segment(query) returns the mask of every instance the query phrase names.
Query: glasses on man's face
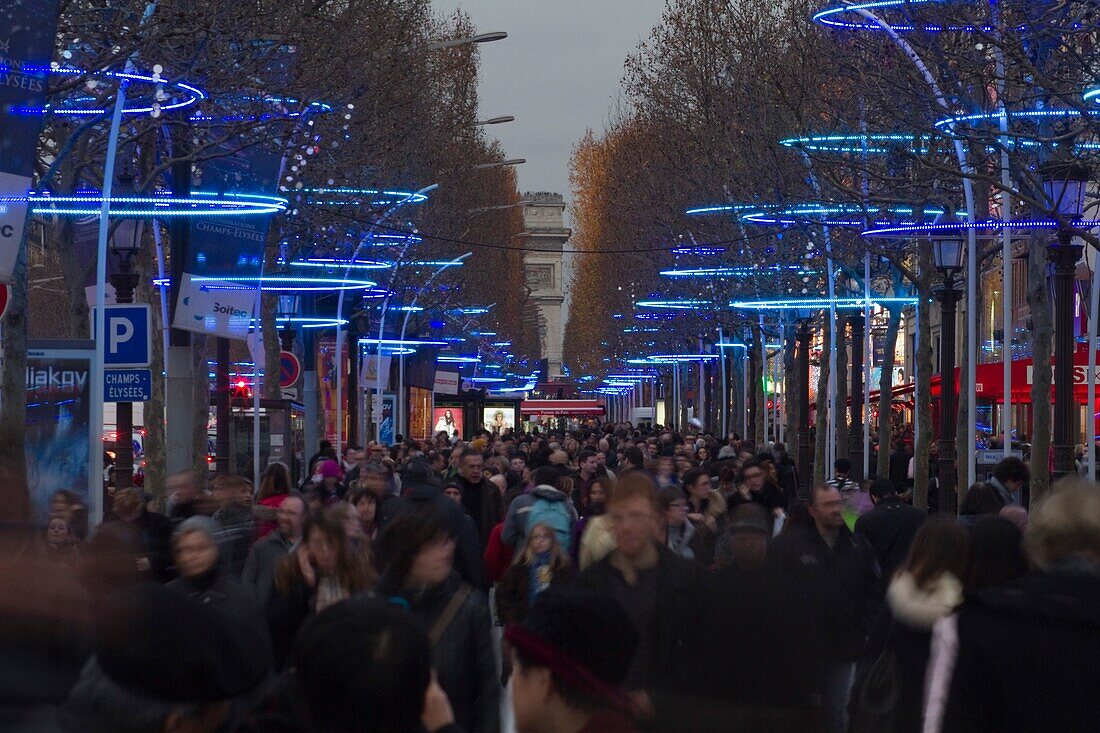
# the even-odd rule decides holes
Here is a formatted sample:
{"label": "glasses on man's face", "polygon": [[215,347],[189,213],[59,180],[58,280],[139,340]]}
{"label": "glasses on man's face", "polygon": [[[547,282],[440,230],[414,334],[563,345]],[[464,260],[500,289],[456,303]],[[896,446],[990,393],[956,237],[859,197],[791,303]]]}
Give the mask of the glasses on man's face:
{"label": "glasses on man's face", "polygon": [[688,506],[684,503],[680,502],[675,502],[668,505],[668,508],[672,510],[686,510]]}
{"label": "glasses on man's face", "polygon": [[743,474],[743,478],[747,481],[749,481],[762,478],[765,475],[761,472],[751,472]]}

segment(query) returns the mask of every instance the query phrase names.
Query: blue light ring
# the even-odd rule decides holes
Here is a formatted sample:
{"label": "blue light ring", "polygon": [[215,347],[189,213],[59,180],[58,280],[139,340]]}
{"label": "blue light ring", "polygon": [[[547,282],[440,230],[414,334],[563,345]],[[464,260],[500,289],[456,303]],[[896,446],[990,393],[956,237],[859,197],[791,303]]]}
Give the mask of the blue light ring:
{"label": "blue light ring", "polygon": [[[916,207],[902,205],[882,206],[863,206],[851,204],[825,204],[809,202],[794,205],[772,212],[751,212],[742,216],[742,221],[760,226],[793,226],[810,224],[840,227],[861,227],[871,223],[877,225],[890,225],[897,220],[877,220],[870,222],[865,217],[885,213],[903,215],[916,213]],[[937,216],[944,213],[943,208],[931,206],[923,209],[923,215]],[[830,217],[853,217],[851,218],[828,218]]]}
{"label": "blue light ring", "polygon": [[[1010,220],[987,220],[974,222],[907,224],[870,229],[863,232],[862,236],[870,238],[887,237],[887,238],[948,236],[955,232],[964,233],[970,230],[995,234],[1006,229],[1022,232],[1028,232],[1038,229],[1056,229],[1060,226],[1059,222],[1053,219],[1035,220],[1029,219]],[[1100,220],[1077,220],[1071,223],[1074,229],[1089,230],[1100,227]]]}
{"label": "blue light ring", "polygon": [[[283,198],[263,195],[234,193],[221,194],[194,191],[189,197],[175,197],[170,195],[138,196],[112,196],[109,200],[109,217],[121,217],[230,216],[272,214],[285,211],[287,203]],[[0,196],[0,204],[11,203],[30,203],[32,213],[44,215],[65,216],[99,216],[104,199],[103,195],[53,195],[48,192],[32,191],[25,195],[10,195]]]}
{"label": "blue light ring", "polygon": [[[883,155],[893,152],[898,148],[889,143],[910,143],[909,152],[920,155],[929,153],[931,138],[926,135],[898,133],[853,133],[846,134],[810,135],[783,139],[779,141],[782,146],[818,153]],[[879,146],[882,142],[888,145]]]}
{"label": "blue light ring", "polygon": [[[860,15],[858,21],[850,21],[839,19],[849,13],[853,13],[860,9],[872,11],[926,4],[944,4],[952,0],[877,0],[871,2],[834,6],[821,10],[811,16],[812,21],[829,27],[851,30],[864,30],[883,31],[880,25],[864,19]],[[971,24],[952,24],[946,25],[935,23],[893,23],[884,18],[884,22],[895,32],[925,32],[932,33],[945,31],[993,33],[994,29],[991,25]]]}
{"label": "blue light ring", "polygon": [[[204,90],[181,80],[172,80],[147,74],[106,70],[88,70],[52,65],[48,67],[25,64],[19,68],[26,73],[40,73],[47,72],[51,74],[76,75],[124,79],[132,83],[146,83],[161,87],[170,87],[185,93],[186,97],[181,100],[159,104],[158,107],[161,113],[188,107],[208,97]],[[12,114],[35,115],[48,113],[71,116],[106,115],[111,111],[106,108],[81,109],[48,105],[41,107],[14,107],[8,110]],[[123,115],[148,114],[154,111],[153,105],[143,106],[132,106],[129,97],[123,109]],[[7,66],[0,66],[0,73],[7,73],[11,68]],[[140,100],[139,104],[144,104],[146,100]]]}
{"label": "blue light ring", "polygon": [[804,308],[810,308],[823,309],[831,306],[837,309],[851,309],[864,308],[870,301],[870,305],[897,304],[908,305],[918,303],[918,298],[877,296],[869,299],[862,298],[795,298],[748,301],[733,301],[729,303],[729,308],[737,310],[784,310]]}
{"label": "blue light ring", "polygon": [[[933,125],[946,135],[960,136],[952,132],[958,125],[974,128],[982,124],[991,124],[998,123],[1003,116],[1010,122],[1017,121],[1025,122],[1034,120],[1068,118],[1089,116],[1094,117],[1100,116],[1100,110],[1092,110],[1084,113],[1074,108],[1050,108],[1042,109],[997,111],[973,113],[964,115],[955,115],[937,120]],[[1010,133],[1013,138],[1023,137],[1017,133]],[[999,135],[999,131],[994,130],[992,134]]]}

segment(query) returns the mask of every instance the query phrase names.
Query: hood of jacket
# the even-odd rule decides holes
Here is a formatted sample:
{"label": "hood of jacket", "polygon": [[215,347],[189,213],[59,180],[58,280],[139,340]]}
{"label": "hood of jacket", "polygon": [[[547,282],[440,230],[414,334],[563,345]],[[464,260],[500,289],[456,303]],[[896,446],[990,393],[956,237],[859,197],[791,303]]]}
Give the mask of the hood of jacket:
{"label": "hood of jacket", "polygon": [[531,492],[532,496],[554,502],[563,502],[568,501],[569,497],[559,490],[547,485],[540,485],[533,488]]}
{"label": "hood of jacket", "polygon": [[936,621],[951,614],[963,599],[963,590],[961,582],[951,573],[943,573],[926,588],[919,587],[910,573],[902,571],[893,578],[886,593],[886,600],[894,617],[907,626],[922,630],[930,630]]}

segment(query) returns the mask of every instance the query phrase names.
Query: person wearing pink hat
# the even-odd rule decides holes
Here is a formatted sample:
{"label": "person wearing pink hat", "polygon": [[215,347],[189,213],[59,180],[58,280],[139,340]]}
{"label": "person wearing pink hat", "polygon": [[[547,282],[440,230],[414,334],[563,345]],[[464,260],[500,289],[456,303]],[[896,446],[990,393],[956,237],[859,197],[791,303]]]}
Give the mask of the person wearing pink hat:
{"label": "person wearing pink hat", "polygon": [[328,506],[343,499],[346,493],[346,487],[342,481],[343,473],[338,462],[330,459],[321,463],[320,468],[321,482],[319,488],[324,505]]}

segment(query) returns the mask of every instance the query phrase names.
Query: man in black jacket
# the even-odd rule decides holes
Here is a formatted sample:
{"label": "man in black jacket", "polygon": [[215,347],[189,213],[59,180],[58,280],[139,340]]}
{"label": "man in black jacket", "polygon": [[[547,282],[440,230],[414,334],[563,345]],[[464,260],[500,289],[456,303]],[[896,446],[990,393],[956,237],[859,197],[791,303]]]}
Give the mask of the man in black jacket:
{"label": "man in black jacket", "polygon": [[843,504],[839,492],[834,488],[815,486],[811,492],[809,511],[814,522],[812,526],[795,528],[782,533],[771,545],[769,560],[777,570],[790,576],[800,595],[810,603],[817,641],[816,653],[820,655],[819,691],[828,729],[832,733],[844,733],[848,726],[846,709],[856,662],[860,654],[877,605],[880,573],[873,551],[864,539],[848,530],[842,515]]}
{"label": "man in black jacket", "polygon": [[658,541],[658,521],[662,511],[657,501],[656,487],[648,474],[632,471],[623,477],[612,495],[607,509],[617,547],[607,557],[587,568],[577,579],[578,586],[609,594],[619,602],[635,626],[640,642],[623,686],[630,690],[652,693],[668,686],[670,677],[685,658],[684,635],[694,622],[687,599],[693,596],[700,581],[698,566],[674,554]]}
{"label": "man in black jacket", "polygon": [[486,549],[491,531],[505,517],[501,491],[483,475],[484,454],[476,448],[466,448],[461,453],[458,476],[462,505],[473,519],[477,527],[478,540],[482,550]]}
{"label": "man in black jacket", "polygon": [[864,538],[873,549],[881,570],[883,579],[888,582],[895,572],[904,562],[917,531],[927,516],[926,512],[905,503],[898,495],[893,483],[887,479],[877,478],[871,483],[869,492],[874,508],[856,521],[855,532]]}

